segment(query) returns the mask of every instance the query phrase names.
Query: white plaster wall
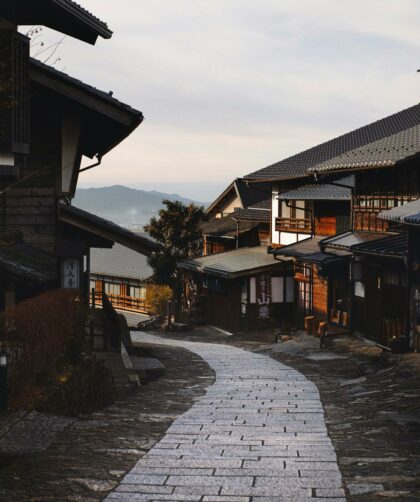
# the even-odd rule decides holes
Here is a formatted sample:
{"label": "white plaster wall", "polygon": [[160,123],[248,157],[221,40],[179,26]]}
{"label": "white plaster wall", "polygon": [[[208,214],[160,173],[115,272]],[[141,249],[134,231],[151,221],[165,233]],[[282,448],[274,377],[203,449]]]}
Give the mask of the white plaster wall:
{"label": "white plaster wall", "polygon": [[294,233],[284,232],[280,232],[280,244],[283,245],[287,245],[296,243],[298,240],[298,234]]}

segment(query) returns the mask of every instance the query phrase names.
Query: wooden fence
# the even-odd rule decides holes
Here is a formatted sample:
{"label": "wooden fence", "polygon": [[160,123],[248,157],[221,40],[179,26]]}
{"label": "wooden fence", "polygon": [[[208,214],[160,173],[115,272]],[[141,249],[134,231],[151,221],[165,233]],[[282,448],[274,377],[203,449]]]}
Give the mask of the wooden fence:
{"label": "wooden fence", "polygon": [[[125,310],[138,313],[146,314],[150,312],[150,308],[147,304],[145,299],[137,298],[129,296],[107,294],[107,296],[112,305],[116,309]],[[90,294],[90,304],[93,306],[102,306],[102,292],[97,291],[93,289]]]}

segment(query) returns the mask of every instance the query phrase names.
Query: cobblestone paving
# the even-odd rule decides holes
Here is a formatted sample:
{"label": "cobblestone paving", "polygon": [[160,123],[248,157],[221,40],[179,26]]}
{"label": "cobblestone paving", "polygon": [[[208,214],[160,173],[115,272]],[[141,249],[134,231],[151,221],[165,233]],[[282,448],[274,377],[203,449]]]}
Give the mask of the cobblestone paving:
{"label": "cobblestone paving", "polygon": [[220,502],[273,501],[300,501],[313,500],[344,501],[345,497],[335,453],[324,422],[324,414],[317,387],[300,373],[266,356],[224,345],[160,339],[152,335],[134,334],[136,342],[159,343],[186,348],[202,357],[216,372],[216,380],[205,395],[193,405],[191,409],[175,420],[165,435],[135,466],[112,493],[107,496],[106,501],[155,501],[168,500]]}
{"label": "cobblestone paving", "polygon": [[36,414],[11,414],[5,417],[0,414],[0,436],[5,437],[0,443],[0,502],[96,502],[103,499],[133,467],[139,459],[163,436],[174,419],[189,409],[196,400],[204,395],[207,388],[214,380],[214,374],[203,360],[195,354],[182,348],[165,346],[153,347],[149,346],[152,356],[159,358],[166,366],[165,374],[157,380],[144,385],[106,409],[91,415],[69,420],[65,418]]}

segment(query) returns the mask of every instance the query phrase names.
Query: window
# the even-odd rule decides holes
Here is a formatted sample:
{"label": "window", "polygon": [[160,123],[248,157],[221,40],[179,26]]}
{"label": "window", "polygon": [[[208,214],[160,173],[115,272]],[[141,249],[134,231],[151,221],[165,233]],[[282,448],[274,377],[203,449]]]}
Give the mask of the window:
{"label": "window", "polygon": [[364,283],[360,281],[356,281],[354,284],[355,289],[354,292],[355,296],[360,298],[364,298],[365,296],[365,287]]}
{"label": "window", "polygon": [[242,284],[241,293],[241,301],[242,303],[246,303],[248,300],[248,287],[247,282],[245,279]]}
{"label": "window", "polygon": [[298,281],[298,310],[304,313],[304,315],[311,313],[312,309],[312,288],[310,282]]}
{"label": "window", "polygon": [[272,303],[283,303],[284,301],[284,278],[282,277],[271,277],[271,291]]}
{"label": "window", "polygon": [[140,299],[145,299],[146,297],[146,288],[143,286],[138,287],[130,286],[130,290],[129,296]]}
{"label": "window", "polygon": [[296,264],[295,269],[296,274],[299,274],[306,278],[310,278],[311,274],[311,270],[312,270],[310,265],[302,264]]}
{"label": "window", "polygon": [[256,304],[256,278],[251,276],[250,281],[249,293],[250,297],[250,303]]}
{"label": "window", "polygon": [[106,282],[105,285],[105,293],[108,295],[120,295],[121,293],[121,289],[120,284],[115,284]]}

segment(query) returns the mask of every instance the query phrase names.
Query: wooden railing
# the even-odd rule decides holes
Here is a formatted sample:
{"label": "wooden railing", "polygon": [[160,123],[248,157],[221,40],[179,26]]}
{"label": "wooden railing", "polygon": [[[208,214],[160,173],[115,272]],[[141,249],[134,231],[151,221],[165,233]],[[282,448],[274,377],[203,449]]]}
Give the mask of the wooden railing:
{"label": "wooden railing", "polygon": [[[137,298],[128,296],[107,294],[107,296],[111,303],[114,308],[124,310],[141,313],[148,313],[150,310],[144,299]],[[102,306],[102,292],[95,291],[93,295],[91,290],[90,297],[90,304],[97,306]]]}
{"label": "wooden railing", "polygon": [[291,231],[299,233],[308,233],[308,234],[312,233],[312,223],[310,218],[292,218],[280,217],[275,219],[275,227],[276,231],[282,231],[291,232]]}
{"label": "wooden railing", "polygon": [[399,206],[411,201],[419,199],[417,195],[356,195],[353,200],[353,209],[357,211],[375,212],[379,212]]}

